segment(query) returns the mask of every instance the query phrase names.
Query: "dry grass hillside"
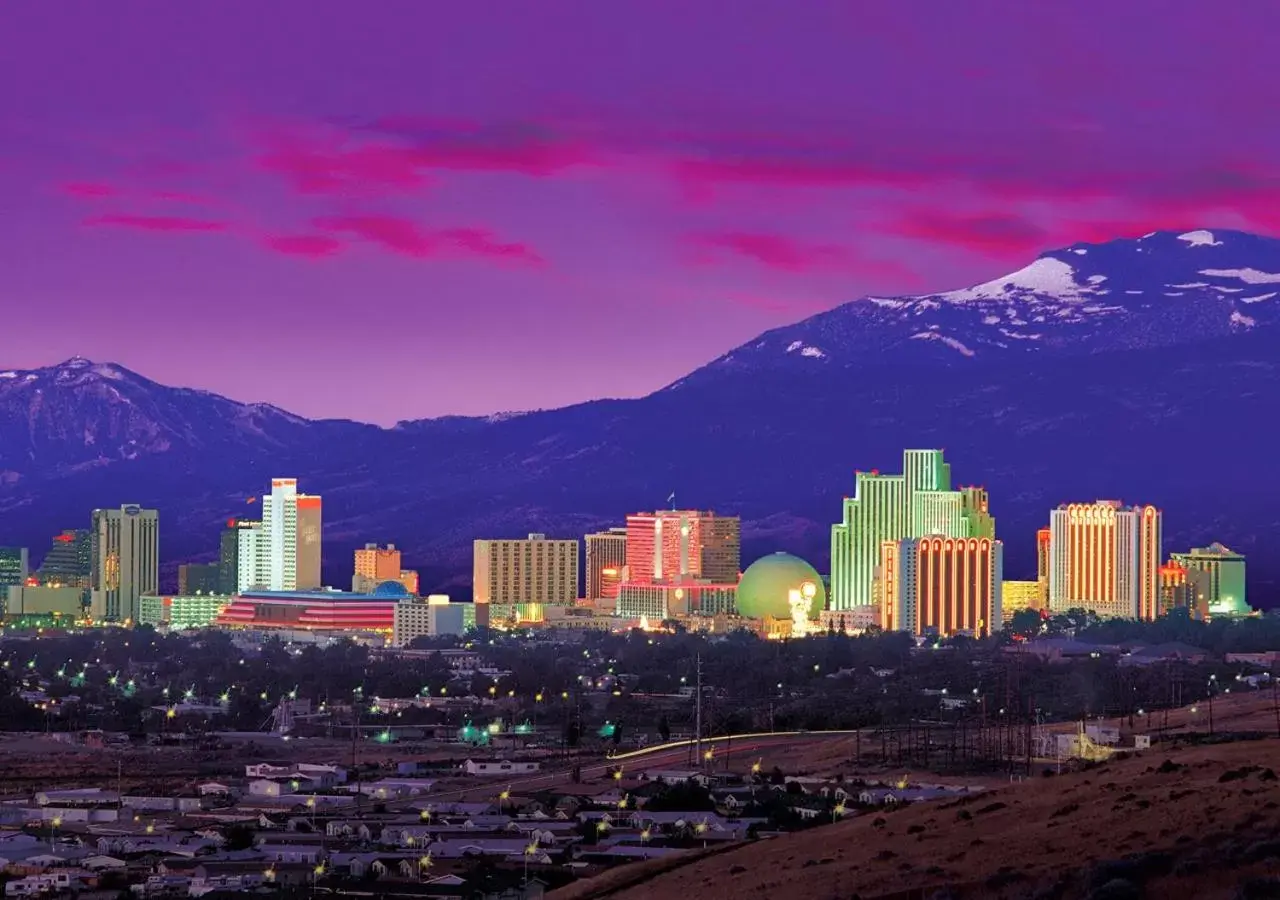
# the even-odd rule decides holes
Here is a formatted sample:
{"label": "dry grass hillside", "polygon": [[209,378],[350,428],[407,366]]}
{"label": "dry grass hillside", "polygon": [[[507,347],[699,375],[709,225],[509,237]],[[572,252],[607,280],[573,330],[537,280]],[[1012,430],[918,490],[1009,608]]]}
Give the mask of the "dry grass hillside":
{"label": "dry grass hillside", "polygon": [[1280,897],[1280,740],[1270,739],[1204,746],[1167,746],[1078,772],[1035,779],[954,802],[916,805],[886,814],[868,813],[833,826],[711,852],[699,858],[624,868],[554,893],[555,900],[686,898],[733,900],[743,897],[807,900],[969,900],[973,898],[1035,898],[1063,900],[1184,897],[1205,900]]}

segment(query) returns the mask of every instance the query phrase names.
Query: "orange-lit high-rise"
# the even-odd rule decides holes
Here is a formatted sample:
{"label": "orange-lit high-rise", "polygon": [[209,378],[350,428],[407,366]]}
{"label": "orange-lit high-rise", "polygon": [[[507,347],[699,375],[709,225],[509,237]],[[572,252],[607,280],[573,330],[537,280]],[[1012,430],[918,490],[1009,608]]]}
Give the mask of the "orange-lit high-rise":
{"label": "orange-lit high-rise", "polygon": [[623,570],[627,563],[627,527],[616,527],[604,532],[585,535],[585,596],[587,600],[616,599]]}
{"label": "orange-lit high-rise", "polygon": [[383,548],[371,543],[354,551],[354,570],[352,591],[358,593],[370,593],[380,584],[387,582],[398,582],[411,594],[417,595],[419,587],[417,571],[402,569],[402,553],[392,543]]}
{"label": "orange-lit high-rise", "polygon": [[1159,615],[1161,548],[1161,514],[1153,505],[1126,507],[1115,501],[1098,501],[1091,504],[1066,504],[1051,512],[1049,555],[1049,607],[1056,612],[1080,607],[1102,616],[1150,620]]}
{"label": "orange-lit high-rise", "polygon": [[881,622],[883,629],[944,636],[960,633],[988,634],[1002,626],[1003,543],[989,538],[958,538],[931,536],[882,542],[879,571]]}

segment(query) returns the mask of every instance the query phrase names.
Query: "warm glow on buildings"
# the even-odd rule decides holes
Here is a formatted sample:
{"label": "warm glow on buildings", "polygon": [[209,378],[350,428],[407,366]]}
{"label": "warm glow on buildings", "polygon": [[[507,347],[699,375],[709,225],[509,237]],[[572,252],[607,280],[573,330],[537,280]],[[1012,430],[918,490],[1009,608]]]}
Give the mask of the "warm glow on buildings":
{"label": "warm glow on buildings", "polygon": [[585,598],[589,600],[617,599],[621,573],[627,562],[627,527],[616,527],[604,532],[585,535]]}
{"label": "warm glow on buildings", "polygon": [[574,606],[578,598],[578,541],[549,539],[544,534],[530,534],[527,539],[475,540],[473,555],[473,586],[478,620],[483,626],[543,620],[542,605]]}
{"label": "warm glow on buildings", "polygon": [[1007,624],[1018,612],[1029,609],[1038,611],[1044,608],[1040,581],[1028,581],[1006,580],[1002,586],[1002,621]]}
{"label": "warm glow on buildings", "polygon": [[1125,507],[1115,501],[1100,501],[1090,504],[1067,504],[1051,512],[1049,551],[1049,605],[1054,612],[1083,607],[1101,616],[1151,620],[1159,613],[1159,569],[1161,562],[1161,513],[1153,506]]}
{"label": "warm glow on buildings", "polygon": [[1204,619],[1206,610],[1207,602],[1205,589],[1208,578],[1204,572],[1190,570],[1174,561],[1159,567],[1159,614],[1166,614],[1175,609],[1185,608],[1193,619]]}
{"label": "warm glow on buildings", "polygon": [[416,571],[402,569],[402,554],[392,543],[383,548],[371,543],[354,551],[354,572],[351,591],[359,593],[370,593],[380,584],[390,581],[401,583],[410,594],[419,594],[418,575]]}
{"label": "warm glow on buildings", "polygon": [[911,538],[882,542],[880,568],[881,624],[884,629],[945,636],[958,633],[985,634],[1002,627],[1003,543],[986,538],[957,538],[931,536],[923,538]]}

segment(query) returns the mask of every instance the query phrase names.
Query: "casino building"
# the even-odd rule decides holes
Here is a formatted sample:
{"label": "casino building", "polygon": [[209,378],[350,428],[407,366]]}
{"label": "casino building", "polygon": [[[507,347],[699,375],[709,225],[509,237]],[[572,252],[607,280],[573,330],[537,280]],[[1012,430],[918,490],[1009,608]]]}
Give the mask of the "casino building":
{"label": "casino building", "polygon": [[348,634],[359,632],[393,633],[396,607],[400,600],[410,595],[400,582],[388,581],[379,585],[369,594],[327,590],[311,591],[250,591],[235,595],[214,621],[216,626],[262,630],[287,630],[333,632]]}

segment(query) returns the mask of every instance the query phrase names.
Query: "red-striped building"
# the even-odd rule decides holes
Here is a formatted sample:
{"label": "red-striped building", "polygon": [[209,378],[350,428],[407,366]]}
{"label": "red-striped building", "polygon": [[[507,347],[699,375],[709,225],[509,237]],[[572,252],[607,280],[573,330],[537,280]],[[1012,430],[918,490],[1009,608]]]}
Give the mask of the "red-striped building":
{"label": "red-striped building", "polygon": [[883,629],[946,636],[958,633],[987,634],[1002,627],[1001,594],[1003,578],[1003,542],[986,538],[957,538],[930,536],[882,542],[878,581],[882,624]]}
{"label": "red-striped building", "polygon": [[407,592],[398,595],[381,586],[373,595],[334,591],[284,592],[248,592],[234,596],[213,623],[218,626],[258,629],[290,629],[314,631],[357,632],[392,632],[394,625],[394,615],[397,604]]}

